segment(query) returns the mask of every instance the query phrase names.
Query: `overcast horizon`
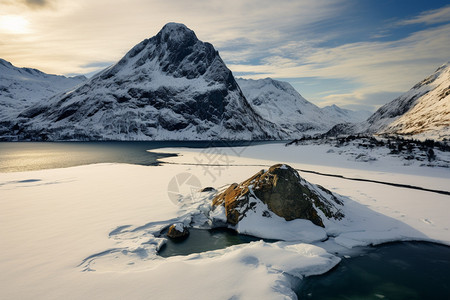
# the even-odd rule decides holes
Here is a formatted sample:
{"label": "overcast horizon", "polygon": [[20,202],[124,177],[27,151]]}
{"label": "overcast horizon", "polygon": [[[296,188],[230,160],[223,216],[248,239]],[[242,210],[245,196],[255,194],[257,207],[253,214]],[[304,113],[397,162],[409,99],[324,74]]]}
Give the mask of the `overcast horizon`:
{"label": "overcast horizon", "polygon": [[32,67],[47,73],[68,75],[85,74],[91,75],[116,62],[129,50],[143,39],[152,37],[168,22],[182,23],[194,31],[200,40],[212,43],[236,77],[257,79],[269,77],[290,82],[303,97],[321,107],[334,104],[351,109],[363,109],[372,111],[410,89],[414,85],[450,59],[450,5],[445,1],[358,1],[354,0],[304,1],[243,1],[233,0],[226,3],[217,0],[205,1],[148,1],[144,0],[112,1],[27,0],[0,0],[0,57],[19,67]]}

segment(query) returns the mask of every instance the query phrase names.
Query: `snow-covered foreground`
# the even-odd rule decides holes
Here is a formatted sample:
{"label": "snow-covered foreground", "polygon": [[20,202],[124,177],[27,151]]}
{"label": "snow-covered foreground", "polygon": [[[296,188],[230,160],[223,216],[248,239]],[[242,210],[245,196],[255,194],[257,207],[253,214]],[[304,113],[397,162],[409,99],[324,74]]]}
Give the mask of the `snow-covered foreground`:
{"label": "snow-covered foreground", "polygon": [[[204,253],[167,258],[157,256],[156,251],[165,240],[156,236],[159,230],[176,221],[191,222],[199,226],[206,224],[210,208],[209,204],[212,194],[193,191],[189,187],[197,185],[219,188],[246,179],[261,169],[260,165],[270,165],[272,161],[288,163],[294,167],[369,178],[377,177],[402,183],[417,184],[430,188],[446,189],[450,184],[448,169],[432,169],[409,166],[411,172],[421,172],[411,175],[401,166],[390,163],[388,168],[352,162],[328,160],[317,148],[313,152],[274,144],[243,148],[202,150],[172,149],[167,151],[182,152],[181,156],[164,160],[180,163],[204,163],[214,155],[223,163],[222,167],[167,164],[163,166],[149,167],[120,164],[101,164],[60,169],[17,173],[0,173],[0,299],[7,299],[100,299],[239,299],[274,299],[296,298],[291,289],[296,277],[326,272],[339,262],[340,258],[330,253],[348,254],[351,247],[395,240],[431,240],[450,245],[449,219],[450,196],[365,182],[357,182],[305,173],[299,173],[308,181],[319,184],[344,196],[346,219],[341,222],[326,222],[327,241],[308,245],[303,241],[274,243],[256,242]],[[192,185],[173,185],[183,172],[196,179]],[[178,191],[192,200],[176,203]],[[249,166],[232,166],[232,164],[246,164]]]}

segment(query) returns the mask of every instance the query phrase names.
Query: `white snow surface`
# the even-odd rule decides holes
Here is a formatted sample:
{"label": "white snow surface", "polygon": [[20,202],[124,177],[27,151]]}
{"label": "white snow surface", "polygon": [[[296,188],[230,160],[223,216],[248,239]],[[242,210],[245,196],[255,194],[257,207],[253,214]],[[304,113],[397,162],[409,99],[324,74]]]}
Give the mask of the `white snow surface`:
{"label": "white snow surface", "polygon": [[342,108],[334,104],[333,105],[322,107],[321,110],[326,114],[332,122],[336,124],[341,123],[357,123],[365,121],[372,115],[372,112],[364,110],[358,110],[356,111]]}
{"label": "white snow surface", "polygon": [[41,102],[45,102],[54,95],[71,89],[87,80],[85,76],[68,77],[57,75],[46,74],[36,69],[28,68],[20,68],[16,67],[9,62],[0,58],[0,121],[14,119],[23,110],[34,104]]}
{"label": "white snow surface", "polygon": [[[288,241],[300,241],[310,243],[326,240],[327,236],[325,230],[318,226],[314,225],[311,221],[299,219],[288,221],[270,212],[267,206],[258,199],[251,199],[257,203],[253,208],[247,211],[245,217],[237,224],[236,229],[239,233],[251,235],[269,239],[274,239]],[[264,212],[271,215],[269,216],[263,216]]]}
{"label": "white snow surface", "polygon": [[415,138],[424,139],[428,138],[437,140],[441,140],[445,138],[450,138],[450,61],[440,67],[431,75],[415,85],[410,90],[399,97],[381,107],[365,122],[360,123],[352,129],[357,132],[365,132],[381,134],[394,134],[410,136]]}
{"label": "white snow surface", "polygon": [[[300,172],[303,178],[337,193],[344,202],[343,212],[347,215],[342,221],[326,220],[324,229],[302,222],[313,230],[325,232],[329,239],[323,242],[298,235],[296,241],[269,243],[260,241],[197,254],[164,258],[157,255],[157,251],[163,244],[165,239],[157,234],[164,228],[178,222],[200,228],[207,228],[211,221],[211,200],[215,192],[191,192],[183,196],[185,201],[175,205],[168,195],[168,183],[178,174],[187,172],[196,176],[204,187],[211,186],[220,190],[232,183],[245,180],[267,165],[281,162],[299,168],[374,179],[378,178],[412,184],[420,184],[424,187],[446,189],[450,184],[449,169],[402,165],[379,161],[374,163],[349,161],[321,146],[285,147],[280,143],[236,148],[220,148],[220,156],[227,156],[227,163],[220,166],[186,165],[182,163],[195,163],[204,158],[205,149],[164,149],[165,152],[180,153],[178,157],[164,158],[168,163],[161,166],[141,166],[121,164],[100,164],[60,169],[10,173],[0,173],[0,298],[5,299],[84,299],[88,298],[103,299],[231,299],[296,299],[292,289],[301,277],[327,272],[341,260],[331,253],[348,254],[352,247],[398,240],[413,240],[434,241],[450,245],[449,196],[428,192],[364,182],[357,182]],[[256,212],[241,229],[261,230],[261,236],[269,233]],[[218,218],[221,212],[214,212]]]}

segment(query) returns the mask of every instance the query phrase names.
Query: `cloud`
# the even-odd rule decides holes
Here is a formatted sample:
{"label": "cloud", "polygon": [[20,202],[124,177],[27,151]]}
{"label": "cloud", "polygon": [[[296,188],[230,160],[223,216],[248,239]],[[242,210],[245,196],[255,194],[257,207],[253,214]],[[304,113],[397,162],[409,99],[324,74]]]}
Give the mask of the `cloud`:
{"label": "cloud", "polygon": [[[450,59],[450,24],[419,31],[397,41],[375,41],[351,43],[335,47],[318,47],[298,48],[300,54],[283,56],[275,55],[264,59],[261,64],[252,65],[246,64],[229,64],[230,69],[235,72],[239,72],[243,77],[256,79],[265,77],[284,78],[290,78],[313,77],[310,81],[328,78],[342,80],[344,86],[353,81],[355,87],[347,92],[333,93],[334,87],[329,88],[325,83],[322,87],[322,93],[328,96],[308,98],[321,105],[336,103],[343,105],[353,105],[358,102],[367,105],[367,109],[373,109],[393,99],[386,96],[398,95],[410,89],[414,84],[433,72],[436,68]],[[298,86],[299,90],[303,95],[302,87]]]}
{"label": "cloud", "polygon": [[12,8],[16,8],[22,10],[27,8],[32,9],[39,9],[49,7],[53,7],[54,3],[55,5],[55,0],[0,0],[0,5],[1,3],[3,9],[7,7],[7,5],[10,9]]}
{"label": "cloud", "polygon": [[317,104],[321,106],[325,106],[335,104],[342,107],[350,109],[356,109],[374,111],[381,106],[388,102],[393,100],[402,94],[399,92],[383,92],[367,93],[355,91],[351,93],[345,94],[334,94],[327,96],[323,97]]}
{"label": "cloud", "polygon": [[401,25],[424,24],[429,25],[436,24],[450,22],[450,5],[448,5],[441,8],[433,10],[426,11],[412,18],[404,20],[401,21],[396,23],[396,25]]}
{"label": "cloud", "polygon": [[110,61],[94,61],[96,62],[91,62],[81,66],[79,67],[88,69],[92,68],[104,68],[109,66],[115,63],[116,62]]}
{"label": "cloud", "polygon": [[48,5],[48,0],[24,0],[25,4],[32,7],[42,7]]}
{"label": "cloud", "polygon": [[[238,63],[261,59],[267,56],[268,44],[273,50],[278,46],[282,47],[286,41],[295,41],[308,32],[308,28],[311,24],[330,18],[343,8],[339,5],[343,0],[291,1],[252,0],[248,1],[232,0],[225,2],[218,0],[183,1],[139,0],[120,1],[104,0],[76,0],[59,0],[52,10],[22,10],[17,5],[9,7],[7,13],[22,13],[29,21],[34,34],[20,37],[1,36],[0,40],[5,43],[0,48],[3,57],[18,65],[38,68],[50,73],[80,73],[84,71],[82,66],[93,61],[117,61],[132,47],[144,39],[155,35],[165,23],[173,21],[183,23],[195,31],[199,39],[210,42],[218,49],[226,62],[231,61]],[[45,0],[38,3],[46,4],[54,0]]]}
{"label": "cloud", "polygon": [[[351,3],[344,0],[291,1],[255,0],[207,0],[190,1],[134,0],[123,1],[109,0],[36,0],[26,1],[0,0],[0,4],[7,3],[0,14],[21,14],[28,22],[33,34],[9,35],[0,35],[0,51],[2,58],[12,61],[15,65],[38,68],[46,72],[60,74],[81,74],[98,70],[111,62],[117,61],[132,47],[144,39],[155,35],[165,23],[173,21],[183,23],[195,31],[199,39],[212,43],[233,72],[247,78],[273,77],[297,82],[303,79],[310,83],[317,79],[321,86],[295,85],[303,95],[303,88],[310,88],[306,93],[316,102],[333,100],[350,106],[358,101],[372,105],[378,105],[380,101],[371,96],[378,93],[400,93],[405,91],[432,71],[436,67],[449,59],[450,48],[449,25],[439,21],[437,25],[395,41],[370,40],[337,45],[326,43],[349,33],[339,28],[339,19],[348,18],[353,13]],[[428,25],[433,20],[444,20],[448,6],[438,10],[425,12],[404,22],[420,22]],[[324,79],[332,79],[342,83],[342,88],[322,84]],[[24,9],[26,4],[30,8],[49,7],[53,9]]]}

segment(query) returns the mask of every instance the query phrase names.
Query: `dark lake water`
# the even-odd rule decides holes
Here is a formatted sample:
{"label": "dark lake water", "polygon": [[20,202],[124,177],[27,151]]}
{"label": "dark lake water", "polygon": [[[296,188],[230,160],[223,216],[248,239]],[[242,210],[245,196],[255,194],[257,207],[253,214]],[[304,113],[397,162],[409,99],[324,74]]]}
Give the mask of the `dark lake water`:
{"label": "dark lake water", "polygon": [[272,142],[226,141],[169,141],[165,142],[153,141],[147,142],[0,142],[0,172],[14,172],[67,167],[99,163],[126,163],[144,165],[157,165],[157,159],[170,155],[150,153],[145,150],[170,147],[184,147],[195,148],[218,147],[245,146]]}
{"label": "dark lake water", "polygon": [[[422,242],[398,242],[372,247],[362,248],[359,256],[348,258],[343,257],[341,263],[331,271],[323,275],[307,277],[302,280],[296,291],[299,299],[341,300],[354,299],[398,299],[450,299],[450,247],[432,243]],[[238,234],[230,230],[219,229],[209,230],[191,229],[189,237],[180,241],[168,240],[165,246],[160,250],[159,255],[166,257],[178,255],[184,255],[225,248],[229,246],[260,240],[259,238]]]}
{"label": "dark lake water", "polygon": [[412,300],[418,299],[450,299],[450,247],[431,243],[419,242],[397,242],[368,248],[363,255],[342,260],[340,264],[333,270],[323,275],[304,278],[301,286],[297,292],[299,299],[319,299],[323,300],[340,299],[404,299]]}
{"label": "dark lake water", "polygon": [[188,238],[181,240],[177,240],[167,239],[166,243],[158,253],[160,256],[167,257],[178,255],[188,255],[194,253],[198,253],[220,249],[222,249],[234,245],[255,241],[259,241],[261,239],[252,236],[237,234],[235,231],[226,229],[213,229],[209,230],[197,229],[190,229],[190,234]]}

